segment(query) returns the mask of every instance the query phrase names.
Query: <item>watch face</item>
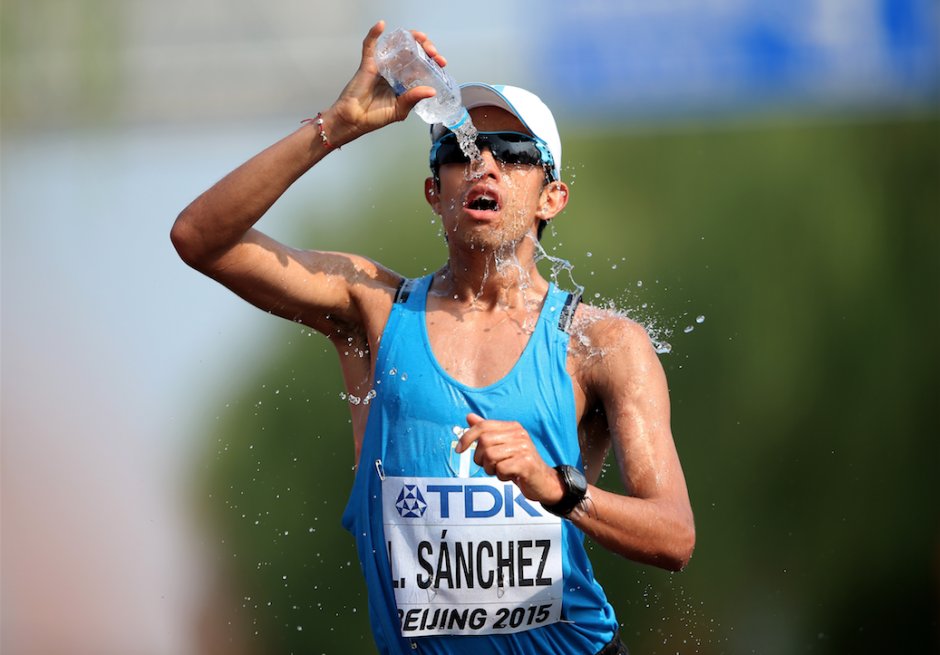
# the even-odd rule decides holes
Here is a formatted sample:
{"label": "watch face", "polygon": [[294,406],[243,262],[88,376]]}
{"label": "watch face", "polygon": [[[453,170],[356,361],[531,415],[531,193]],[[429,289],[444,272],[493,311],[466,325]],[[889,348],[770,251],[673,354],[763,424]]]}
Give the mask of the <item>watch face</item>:
{"label": "watch face", "polygon": [[585,477],[581,471],[574,467],[569,467],[568,473],[569,472],[572,490],[576,492],[579,496],[583,496],[587,489],[587,485]]}
{"label": "watch face", "polygon": [[587,485],[585,477],[581,471],[574,467],[569,465],[560,465],[555,467],[555,470],[559,472],[562,481],[565,487],[565,494],[561,501],[554,505],[548,506],[543,503],[541,506],[551,513],[564,518],[584,499],[587,491]]}

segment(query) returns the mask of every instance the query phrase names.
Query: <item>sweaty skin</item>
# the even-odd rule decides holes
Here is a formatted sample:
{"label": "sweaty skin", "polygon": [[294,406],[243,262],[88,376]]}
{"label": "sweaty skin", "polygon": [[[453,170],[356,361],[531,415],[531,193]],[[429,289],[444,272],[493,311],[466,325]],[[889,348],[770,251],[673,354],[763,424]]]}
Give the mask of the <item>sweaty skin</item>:
{"label": "sweaty skin", "polygon": [[[372,260],[354,254],[290,248],[253,227],[292,183],[333,151],[325,147],[314,124],[310,122],[236,169],[190,204],[177,218],[170,236],[183,260],[261,309],[324,333],[337,349],[347,394],[362,398],[372,389],[379,343],[401,276]],[[576,404],[580,443],[590,488],[590,510],[573,513],[572,522],[598,543],[623,557],[671,570],[682,569],[691,557],[695,533],[688,493],[670,429],[668,392],[664,373],[644,328],[610,311],[581,305],[576,313],[567,364]],[[469,164],[442,165],[439,188],[432,178],[425,181],[426,200],[441,219],[447,238],[448,262],[435,274],[427,300],[427,330],[435,358],[452,377],[474,388],[492,384],[510,371],[528,342],[549,286],[536,267],[538,224],[555,218],[565,207],[570,193],[563,182],[545,183],[541,167],[500,164],[485,147],[479,169],[468,175]],[[405,117],[418,101],[435,94],[430,87],[417,87],[398,97],[378,74],[372,54],[385,22],[378,22],[364,39],[360,66],[336,102],[321,114],[330,144],[338,147]],[[551,505],[561,500],[564,490],[558,474],[542,460],[523,425],[469,414],[458,452],[476,442],[475,461],[501,480],[513,480],[529,500]],[[469,112],[479,131],[527,131],[516,117],[496,107],[478,107]],[[593,486],[611,447],[627,495],[613,494]],[[370,405],[351,405],[357,464]],[[424,33],[414,32],[419,43],[442,67],[447,63]]]}

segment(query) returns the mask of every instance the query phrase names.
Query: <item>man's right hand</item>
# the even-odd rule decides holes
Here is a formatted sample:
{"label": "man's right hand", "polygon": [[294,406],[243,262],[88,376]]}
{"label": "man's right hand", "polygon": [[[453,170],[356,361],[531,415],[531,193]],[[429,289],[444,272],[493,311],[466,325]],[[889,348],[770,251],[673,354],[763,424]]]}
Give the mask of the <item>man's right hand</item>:
{"label": "man's right hand", "polygon": [[[374,53],[377,42],[385,27],[385,21],[379,21],[369,32],[363,42],[361,62],[356,73],[344,89],[334,105],[322,113],[324,127],[331,145],[341,146],[365,134],[397,121],[402,121],[419,101],[434,96],[436,92],[432,87],[424,86],[414,87],[398,97],[384,78],[380,75],[374,59]],[[423,32],[411,31],[417,41],[432,59],[442,67],[446,65],[446,59],[438,53],[437,49]]]}
{"label": "man's right hand", "polygon": [[[308,123],[235,169],[192,202],[178,217],[170,235],[183,261],[216,280],[262,310],[299,322],[337,339],[340,335],[367,336],[357,347],[362,351],[376,345],[401,276],[366,258],[342,253],[298,249],[285,246],[254,228],[255,224],[295,181],[332,151],[323,146],[315,125]],[[432,87],[417,87],[398,97],[379,73],[372,55],[385,24],[379,21],[363,41],[362,57],[358,70],[333,106],[322,112],[323,130],[331,146],[340,146],[365,133],[405,118],[419,100],[435,95]],[[423,33],[414,33],[417,40],[440,66],[446,63]],[[368,378],[368,368],[358,378]]]}

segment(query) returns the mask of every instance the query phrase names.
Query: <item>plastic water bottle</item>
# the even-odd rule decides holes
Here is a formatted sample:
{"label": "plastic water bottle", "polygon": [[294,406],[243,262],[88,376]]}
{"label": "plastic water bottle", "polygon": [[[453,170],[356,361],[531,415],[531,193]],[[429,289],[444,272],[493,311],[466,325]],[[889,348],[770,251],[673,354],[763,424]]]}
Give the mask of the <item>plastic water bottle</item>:
{"label": "plastic water bottle", "polygon": [[429,86],[435,88],[438,93],[433,97],[422,100],[414,107],[414,111],[426,122],[431,124],[440,123],[452,130],[457,130],[468,118],[468,112],[462,105],[460,90],[455,80],[428,56],[409,31],[400,29],[383,34],[378,41],[374,56],[380,74],[388,81],[398,96],[417,86]]}

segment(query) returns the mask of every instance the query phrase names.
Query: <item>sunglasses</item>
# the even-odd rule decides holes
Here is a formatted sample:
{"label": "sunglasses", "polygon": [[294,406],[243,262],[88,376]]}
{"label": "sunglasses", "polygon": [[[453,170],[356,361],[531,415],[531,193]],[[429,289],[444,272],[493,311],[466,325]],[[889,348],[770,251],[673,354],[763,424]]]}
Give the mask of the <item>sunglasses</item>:
{"label": "sunglasses", "polygon": [[[479,132],[475,142],[480,151],[486,146],[496,160],[505,164],[518,164],[544,167],[550,180],[554,181],[554,161],[546,143],[537,137],[517,132]],[[458,163],[463,164],[469,163],[470,158],[461,151],[455,132],[449,132],[433,143],[430,153],[430,166],[436,178],[439,173],[439,167],[444,164]]]}

